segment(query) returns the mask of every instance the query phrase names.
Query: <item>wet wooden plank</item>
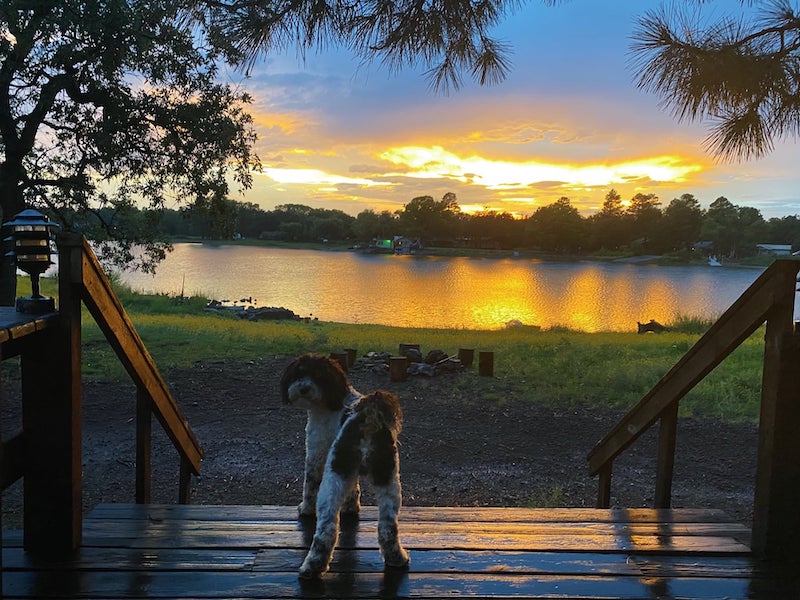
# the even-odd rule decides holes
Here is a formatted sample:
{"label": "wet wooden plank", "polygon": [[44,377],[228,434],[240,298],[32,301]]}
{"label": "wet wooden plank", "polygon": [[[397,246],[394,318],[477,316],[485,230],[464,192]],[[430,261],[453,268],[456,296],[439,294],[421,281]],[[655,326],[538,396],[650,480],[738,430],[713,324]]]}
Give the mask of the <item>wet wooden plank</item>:
{"label": "wet wooden plank", "polygon": [[19,312],[13,307],[0,307],[0,344],[2,344],[2,355],[4,360],[19,354],[34,333],[58,326],[59,321],[59,313],[55,312],[42,315],[32,315]]}
{"label": "wet wooden plank", "polygon": [[[570,508],[532,509],[509,507],[428,507],[404,506],[401,510],[401,519],[443,522],[561,522],[619,522],[623,523],[642,522],[660,523],[681,522],[726,522],[730,519],[721,510],[704,508],[658,509],[639,508],[633,509],[598,509]],[[152,505],[100,504],[91,511],[91,518],[122,519],[184,519],[222,521],[297,521],[296,507],[266,505],[262,506],[234,505],[230,506],[208,505]],[[376,520],[378,516],[376,506],[363,506],[361,513],[362,520]]]}
{"label": "wet wooden plank", "polygon": [[[512,536],[517,534],[579,536],[611,535],[618,536],[644,536],[648,535],[671,536],[728,536],[747,535],[749,531],[744,525],[732,523],[634,523],[630,524],[589,522],[551,523],[481,523],[423,522],[400,518],[400,525],[404,534],[420,534],[430,530],[431,523],[435,523],[436,532],[440,534],[454,533],[467,534],[501,535]],[[247,535],[268,531],[272,533],[313,532],[313,524],[295,521],[253,522],[214,522],[186,519],[180,521],[182,532],[188,534],[212,531],[226,533]],[[101,535],[112,527],[117,532],[129,535],[146,531],[150,534],[171,530],[174,522],[156,521],[136,521],[114,522],[94,519],[85,527],[85,533],[91,537],[94,533]],[[377,521],[369,520],[343,526],[345,530],[355,529],[368,534],[377,532]]]}
{"label": "wet wooden plank", "polygon": [[[710,524],[705,526],[699,525],[697,531],[663,531],[657,528],[633,526],[624,528],[602,530],[597,526],[566,526],[530,527],[524,530],[498,528],[487,529],[465,526],[461,529],[438,527],[434,524],[404,523],[400,522],[401,534],[404,543],[427,548],[461,548],[476,549],[497,547],[541,549],[543,545],[561,550],[574,550],[604,548],[608,550],[679,551],[705,547],[709,551],[732,552],[749,552],[748,548],[726,529]],[[180,546],[211,547],[225,545],[263,548],[308,547],[313,531],[288,524],[275,527],[265,524],[238,524],[215,526],[197,526],[190,523],[176,533],[170,526],[154,525],[110,528],[106,525],[89,524],[85,529],[84,546],[104,546],[125,544],[127,540],[137,540],[141,547],[159,547],[172,548]],[[343,528],[340,545],[357,548],[373,548],[377,542],[377,527],[370,523],[362,524],[356,529],[349,527]]]}
{"label": "wet wooden plank", "polygon": [[437,599],[454,597],[625,599],[638,600],[658,597],[744,600],[751,598],[749,581],[745,579],[715,578],[675,578],[668,580],[613,576],[576,577],[494,574],[438,574],[401,573],[331,574],[321,581],[305,582],[298,579],[295,573],[270,574],[262,573],[243,574],[226,572],[203,573],[133,572],[122,574],[107,572],[85,572],[68,575],[58,572],[23,573],[11,572],[4,582],[6,595],[10,597],[29,595],[34,591],[41,598],[60,598],[67,594],[84,598],[309,598],[365,598],[392,597]]}
{"label": "wet wooden plank", "polygon": [[[671,555],[683,553],[703,553],[708,554],[731,553],[742,555],[749,554],[749,547],[734,539],[702,536],[678,536],[665,540],[650,536],[632,538],[628,537],[600,536],[569,539],[556,535],[519,535],[511,539],[488,536],[450,534],[442,535],[433,532],[428,535],[402,535],[403,544],[428,549],[483,549],[490,548],[507,550],[611,552],[661,553]],[[100,547],[128,546],[142,549],[187,547],[198,548],[216,548],[230,546],[246,548],[269,548],[306,547],[300,538],[279,534],[251,535],[247,536],[239,534],[221,535],[217,531],[205,534],[128,538],[111,535],[106,539],[94,539],[86,543]],[[377,548],[377,541],[371,537],[359,538],[352,547],[362,548]],[[351,547],[346,541],[344,547]]]}
{"label": "wet wooden plank", "polygon": [[[507,524],[462,524],[457,527],[447,524],[400,521],[402,542],[410,547],[429,549],[473,550],[492,549],[502,550],[616,552],[657,552],[667,554],[686,552],[749,554],[749,548],[731,533],[747,533],[741,529],[723,524],[698,524],[666,528],[651,524],[539,524],[516,528]],[[140,548],[307,548],[314,530],[296,522],[258,523],[231,523],[184,521],[178,529],[171,522],[131,521],[118,522],[113,528],[108,522],[91,520],[84,528],[84,546],[106,547],[125,546]],[[342,528],[339,546],[346,548],[377,548],[377,529],[374,522],[365,522]]]}
{"label": "wet wooden plank", "polygon": [[68,558],[62,557],[49,558],[42,560],[31,554],[19,551],[15,548],[3,548],[3,567],[9,570],[79,570],[128,571],[145,569],[160,571],[196,570],[215,571],[223,570],[248,571],[254,569],[258,551],[237,549],[156,549],[108,548],[84,547]]}
{"label": "wet wooden plank", "polygon": [[[744,557],[707,557],[700,561],[694,558],[658,556],[654,557],[632,556],[627,554],[550,552],[424,550],[414,549],[412,569],[414,573],[491,573],[557,575],[617,575],[659,577],[752,577],[757,570],[749,559]],[[168,549],[146,550],[119,548],[82,548],[73,558],[42,561],[26,553],[7,548],[3,552],[3,565],[8,570],[93,570],[126,572],[146,569],[150,571],[229,571],[292,572],[297,570],[306,553],[305,549],[259,550],[213,549]],[[331,573],[358,572],[382,572],[383,562],[378,549],[357,550],[336,550],[331,567]]]}

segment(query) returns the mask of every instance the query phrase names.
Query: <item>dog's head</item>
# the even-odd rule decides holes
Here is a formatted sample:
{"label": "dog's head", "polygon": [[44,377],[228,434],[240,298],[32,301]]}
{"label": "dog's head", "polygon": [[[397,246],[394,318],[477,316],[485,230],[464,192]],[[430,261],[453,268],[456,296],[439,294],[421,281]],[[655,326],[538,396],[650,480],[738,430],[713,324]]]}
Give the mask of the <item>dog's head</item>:
{"label": "dog's head", "polygon": [[343,407],[343,403],[350,390],[350,385],[342,368],[337,361],[320,354],[308,354],[295,358],[286,368],[281,379],[281,397],[283,402],[304,409],[325,409],[333,411],[338,411]]}

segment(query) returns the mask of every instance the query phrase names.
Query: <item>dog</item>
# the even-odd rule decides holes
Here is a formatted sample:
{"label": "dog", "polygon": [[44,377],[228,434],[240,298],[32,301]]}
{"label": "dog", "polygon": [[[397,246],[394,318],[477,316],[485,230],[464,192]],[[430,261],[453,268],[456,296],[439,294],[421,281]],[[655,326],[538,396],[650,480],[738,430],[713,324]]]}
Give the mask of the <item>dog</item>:
{"label": "dog", "polygon": [[397,518],[402,501],[399,471],[398,436],[402,427],[402,412],[397,396],[382,390],[365,396],[354,389],[338,362],[319,354],[307,354],[295,359],[287,366],[281,379],[281,395],[284,402],[307,411],[305,469],[302,501],[297,510],[301,517],[317,516],[315,532],[309,551],[298,572],[302,578],[316,578],[327,571],[339,535],[340,513],[355,515],[360,509],[359,475],[365,475],[374,488],[379,511],[378,540],[385,565],[390,568],[406,568],[410,562],[408,552],[400,545]]}
{"label": "dog", "polygon": [[667,327],[656,321],[652,319],[646,323],[642,323],[637,321],[637,333],[642,334],[650,332],[657,333],[661,333],[667,330]]}

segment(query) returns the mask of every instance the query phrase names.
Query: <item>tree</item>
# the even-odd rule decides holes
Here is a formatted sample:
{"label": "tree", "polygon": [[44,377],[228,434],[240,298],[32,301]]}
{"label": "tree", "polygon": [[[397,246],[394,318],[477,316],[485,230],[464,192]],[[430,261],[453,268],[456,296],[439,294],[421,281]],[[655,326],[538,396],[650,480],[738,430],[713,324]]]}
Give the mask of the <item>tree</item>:
{"label": "tree", "polygon": [[737,207],[737,214],[739,237],[739,256],[746,256],[755,254],[757,250],[757,244],[764,241],[768,233],[768,226],[761,213],[757,208],[743,206],[745,207]]}
{"label": "tree", "polygon": [[771,218],[768,222],[768,233],[765,239],[766,243],[779,244],[791,244],[794,251],[800,249],[800,216],[795,215],[778,218]]}
{"label": "tree", "polygon": [[659,208],[660,202],[655,194],[636,193],[632,198],[626,212],[631,218],[631,225],[634,239],[644,247],[647,251],[658,251],[660,248],[654,248],[654,239],[658,237],[659,228],[659,224],[663,216]]}
{"label": "tree", "polygon": [[377,213],[373,210],[369,209],[359,213],[353,226],[353,230],[358,240],[369,241],[374,238],[381,239],[391,238],[396,232],[397,216],[389,211],[384,211]]}
{"label": "tree", "polygon": [[216,195],[210,198],[200,198],[188,207],[188,213],[193,225],[193,233],[205,239],[218,240],[229,240],[233,238],[237,230],[240,206],[234,200]]}
{"label": "tree", "polygon": [[[365,61],[378,60],[394,71],[419,62],[428,67],[427,74],[432,88],[444,91],[460,88],[464,73],[470,73],[481,84],[496,83],[505,78],[510,66],[506,45],[490,36],[489,31],[515,5],[498,0],[448,0],[441,2],[404,2],[393,0],[377,2],[358,0],[351,2],[281,2],[226,0],[195,0],[196,18],[204,23],[214,24],[219,39],[230,40],[234,48],[253,61],[260,55],[296,46],[302,54],[315,45],[334,44],[349,48]],[[557,0],[545,0],[545,4],[554,5]]]}
{"label": "tree", "polygon": [[706,142],[709,149],[722,158],[745,159],[763,156],[772,150],[775,139],[787,135],[797,136],[800,131],[800,78],[797,71],[800,58],[800,16],[789,0],[773,0],[764,4],[757,19],[746,23],[743,17],[726,17],[706,27],[700,22],[700,14],[694,19],[679,11],[665,8],[648,13],[639,19],[632,46],[639,87],[662,96],[677,118],[692,121],[710,119],[713,125]]}
{"label": "tree", "polygon": [[481,211],[481,212],[463,216],[460,224],[461,234],[468,238],[467,243],[477,247],[497,247],[507,249],[513,248],[520,245],[524,240],[525,220],[515,218],[511,213],[494,211]]}
{"label": "tree", "polygon": [[590,218],[590,223],[593,233],[594,242],[597,247],[612,250],[616,250],[630,242],[631,238],[630,216],[626,212],[620,195],[615,189],[611,189],[605,196],[601,210]]}
{"label": "tree", "polygon": [[[216,47],[203,26],[186,27],[187,13],[173,0],[0,0],[0,206],[4,221],[26,207],[40,208],[68,228],[78,228],[90,238],[115,242],[103,245],[104,258],[112,257],[122,264],[152,270],[169,244],[156,236],[156,227],[145,227],[125,217],[139,213],[130,208],[144,205],[156,214],[168,201],[191,202],[226,197],[229,175],[242,187],[250,186],[250,169],[258,164],[250,149],[255,138],[250,117],[245,111],[249,96],[215,80],[219,58],[233,56],[228,48]],[[13,303],[16,281],[12,263],[5,261],[0,281],[0,304]],[[132,252],[135,244],[143,244],[143,253]],[[102,215],[114,215],[113,224]]]}
{"label": "tree", "polygon": [[559,252],[575,252],[580,250],[584,242],[585,223],[576,208],[572,206],[569,198],[561,197],[560,199],[549,205],[538,208],[530,217],[527,224],[527,231],[535,245],[545,250]]}
{"label": "tree", "polygon": [[414,198],[405,206],[399,216],[399,221],[405,235],[412,237],[420,237],[428,241],[438,238],[452,237],[455,230],[456,221],[461,214],[461,210],[454,193],[446,193],[441,201],[437,201],[431,196],[422,196]]}
{"label": "tree", "polygon": [[352,238],[353,232],[353,225],[355,218],[337,209],[331,210],[323,209],[319,209],[319,213],[312,218],[311,234],[314,241],[326,240],[344,240]]}
{"label": "tree", "polygon": [[691,194],[686,193],[672,200],[664,211],[663,230],[665,238],[679,249],[691,249],[693,243],[699,241],[703,218],[703,211],[698,200]]}
{"label": "tree", "polygon": [[721,256],[735,257],[740,233],[738,229],[739,225],[738,216],[738,208],[725,197],[718,197],[709,207],[703,222],[701,234],[704,240],[712,241],[715,251]]}

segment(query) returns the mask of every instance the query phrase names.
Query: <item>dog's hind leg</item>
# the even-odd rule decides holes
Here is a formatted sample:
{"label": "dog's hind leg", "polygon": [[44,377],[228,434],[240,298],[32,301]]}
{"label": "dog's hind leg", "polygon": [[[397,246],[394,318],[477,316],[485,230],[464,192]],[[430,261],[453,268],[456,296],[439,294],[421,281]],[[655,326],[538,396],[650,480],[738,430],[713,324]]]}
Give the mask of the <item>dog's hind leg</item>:
{"label": "dog's hind leg", "polygon": [[342,515],[346,517],[356,518],[360,511],[361,506],[360,501],[361,491],[360,486],[358,481],[356,481],[352,491],[344,501],[341,510]]}
{"label": "dog's hind leg", "polygon": [[378,533],[379,546],[386,566],[393,568],[404,568],[408,566],[410,560],[408,552],[403,548],[399,540],[398,514],[401,504],[401,489],[399,476],[395,470],[395,474],[387,484],[382,486],[375,486],[375,495],[379,510]]}

